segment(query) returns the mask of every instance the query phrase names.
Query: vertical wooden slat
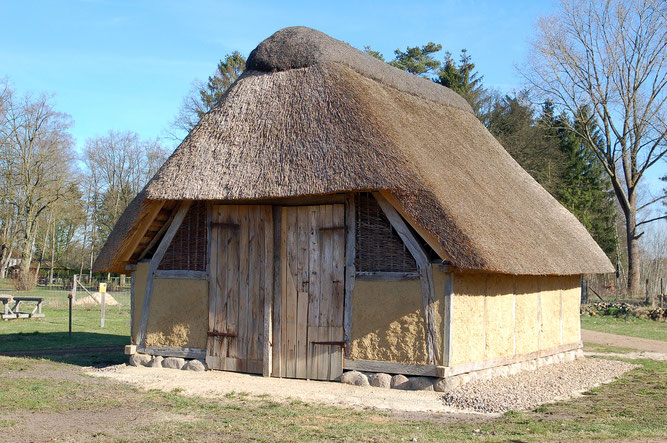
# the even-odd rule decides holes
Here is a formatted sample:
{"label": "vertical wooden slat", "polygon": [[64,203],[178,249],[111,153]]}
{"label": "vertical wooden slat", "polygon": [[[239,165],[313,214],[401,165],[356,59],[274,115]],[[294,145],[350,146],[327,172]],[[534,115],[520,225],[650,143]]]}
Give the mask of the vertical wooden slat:
{"label": "vertical wooden slat", "polygon": [[260,213],[261,208],[257,206],[251,206],[249,209],[249,235],[248,242],[249,246],[248,253],[248,305],[247,328],[246,343],[247,341],[247,360],[259,360],[261,357],[258,340],[259,332],[259,323],[263,324],[263,316],[261,315],[259,302],[261,297],[260,291],[261,267],[259,266],[261,258],[260,252],[263,248],[261,244],[260,238],[263,239],[263,233],[260,235]]}
{"label": "vertical wooden slat", "polygon": [[307,358],[307,339],[309,276],[309,214],[308,207],[304,206],[300,206],[294,209],[297,214],[296,226],[294,226],[295,231],[296,242],[293,246],[296,250],[296,260],[295,267],[291,268],[295,278],[297,294],[297,322],[296,341],[297,345],[296,352],[296,378],[306,378]]}
{"label": "vertical wooden slat", "polygon": [[[235,356],[245,362],[247,362],[248,351],[248,328],[249,306],[249,216],[249,210],[248,206],[239,206],[239,222],[240,226],[239,231],[239,277],[238,310],[238,325],[237,340],[235,340],[237,347],[237,352]],[[245,367],[242,362],[239,371],[245,371]]]}
{"label": "vertical wooden slat", "polygon": [[[230,227],[224,229],[228,232],[226,233],[224,246],[226,250],[226,269],[221,269],[220,273],[227,273],[224,300],[227,320],[225,332],[238,333],[239,317],[239,300],[240,268],[242,261],[240,254],[240,239],[241,223],[239,215],[240,207],[236,205],[224,206],[226,213],[224,222],[238,227],[234,228]],[[224,338],[226,350],[224,357],[239,358],[239,341],[238,337]],[[233,370],[236,365],[227,369]],[[229,360],[225,359],[226,365]]]}
{"label": "vertical wooden slat", "polygon": [[298,292],[297,305],[297,319],[296,324],[297,334],[296,332],[297,340],[296,377],[299,378],[307,378],[307,356],[308,340],[307,336],[308,316],[308,302],[309,296],[308,292]]}
{"label": "vertical wooden slat", "polygon": [[297,285],[297,291],[302,292],[309,292],[308,284],[309,280],[309,262],[308,258],[309,246],[309,218],[308,207],[304,206],[300,206],[296,208],[297,215],[296,238],[297,236],[296,253],[297,258],[296,269],[292,268],[295,273],[295,281]]}
{"label": "vertical wooden slat", "polygon": [[285,262],[287,278],[286,279],[286,322],[287,326],[286,347],[286,369],[285,367],[286,376],[292,378],[296,376],[296,366],[297,330],[296,320],[297,312],[297,293],[289,260]]}
{"label": "vertical wooden slat", "polygon": [[[332,231],[333,252],[332,257],[332,271],[333,287],[330,312],[331,316],[329,324],[329,341],[339,341],[343,340],[344,302],[344,280],[345,276],[344,271],[345,229],[336,229]],[[335,378],[342,374],[342,348],[333,344],[329,349],[329,370],[328,379],[330,380]],[[345,225],[344,206],[336,203],[332,208],[332,225],[336,227],[342,227]]]}
{"label": "vertical wooden slat", "polygon": [[262,350],[263,368],[262,372],[263,376],[267,377],[271,375],[273,357],[271,345],[273,337],[272,330],[272,312],[274,281],[274,258],[273,251],[274,247],[273,214],[273,210],[271,206],[264,206],[264,261],[264,298],[263,315],[264,319],[263,326],[263,335]]}
{"label": "vertical wooden slat", "polygon": [[281,376],[287,376],[287,292],[287,212],[287,208],[283,206],[281,213],[281,255],[280,259],[281,265],[281,346]]}
{"label": "vertical wooden slat", "polygon": [[[343,326],[344,283],[344,252],[345,246],[344,229],[336,229],[332,231],[332,280],[333,284],[331,302],[331,311],[330,326],[338,328]],[[343,227],[345,223],[344,214],[344,205],[337,204],[332,206],[332,225],[336,227]]]}
{"label": "vertical wooden slat", "polygon": [[286,306],[288,322],[288,359],[287,368],[288,376],[292,378],[296,376],[296,344],[297,340],[296,321],[297,308],[298,274],[297,265],[298,261],[297,236],[297,231],[298,215],[296,207],[287,207],[287,222],[286,231],[287,233],[286,246],[287,291],[287,306]]}
{"label": "vertical wooden slat", "polygon": [[[219,249],[218,240],[219,230],[211,227],[209,239],[210,270],[209,283],[209,314],[208,329],[211,330],[215,329],[218,294],[220,290],[217,277],[218,276],[217,259]],[[216,345],[217,337],[210,336],[207,341],[207,357],[213,358],[218,356],[216,349]],[[218,207],[211,207],[211,218],[212,222],[219,222],[218,213]],[[216,362],[216,369],[218,367]]]}
{"label": "vertical wooden slat", "polygon": [[[218,251],[216,268],[217,282],[219,289],[217,295],[214,330],[222,332],[227,332],[234,329],[235,323],[233,317],[230,317],[230,310],[233,305],[230,301],[230,288],[233,284],[233,274],[230,273],[236,268],[233,264],[235,257],[230,248],[236,233],[226,227],[214,227],[218,234],[218,243],[216,247]],[[226,337],[215,337],[216,347],[216,354],[220,359],[221,369],[226,369],[226,358],[229,354],[229,348],[234,340]],[[231,223],[230,214],[230,207],[222,206],[219,210],[218,220],[222,223]]]}
{"label": "vertical wooden slat", "polygon": [[272,376],[277,377],[282,377],[282,303],[282,274],[281,269],[282,221],[282,208],[278,206],[273,206],[272,210],[273,214],[273,278],[274,284],[273,288],[272,321]]}
{"label": "vertical wooden slat", "polygon": [[[309,292],[310,294],[308,312],[308,327],[317,327],[319,324],[319,305],[321,297],[321,290],[320,283],[321,279],[320,260],[320,233],[319,229],[320,223],[320,206],[308,206],[309,220]],[[308,344],[307,349],[308,373],[308,378],[317,378],[317,358],[315,358],[314,347]],[[315,340],[308,336],[307,342]]]}
{"label": "vertical wooden slat", "polygon": [[345,244],[345,284],[344,307],[344,340],[348,345],[344,352],[349,355],[349,346],[351,333],[352,303],[352,296],[354,288],[356,271],[355,266],[355,259],[356,253],[355,249],[356,235],[356,226],[355,193],[347,193],[345,200],[346,235]]}
{"label": "vertical wooden slat", "polygon": [[[320,263],[321,273],[321,291],[320,310],[318,334],[318,341],[329,341],[329,329],[332,319],[332,307],[333,285],[334,276],[333,271],[333,230],[328,229],[320,230],[321,250],[321,259]],[[314,348],[318,361],[318,379],[328,379],[330,367],[330,354],[328,346],[319,345]],[[331,205],[321,206],[320,213],[320,228],[329,228],[333,227],[333,209]]]}
{"label": "vertical wooden slat", "polygon": [[[331,355],[331,364],[330,369],[329,380],[333,380],[338,378],[343,372],[343,352],[341,346],[332,346]],[[331,338],[332,341],[339,341],[343,340],[344,334],[344,327],[334,327],[330,329],[332,333]]]}

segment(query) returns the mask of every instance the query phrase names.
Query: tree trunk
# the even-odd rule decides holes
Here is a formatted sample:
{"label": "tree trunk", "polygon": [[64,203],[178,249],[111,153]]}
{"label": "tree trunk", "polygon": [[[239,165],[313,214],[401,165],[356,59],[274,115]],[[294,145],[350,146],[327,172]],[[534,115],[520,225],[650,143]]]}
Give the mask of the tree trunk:
{"label": "tree trunk", "polygon": [[23,278],[29,277],[30,266],[32,259],[32,250],[34,243],[33,239],[31,237],[32,229],[26,229],[26,234],[24,238],[23,247],[21,253],[20,273]]}
{"label": "tree trunk", "polygon": [[640,254],[638,237],[636,233],[636,212],[634,198],[630,202],[630,208],[625,212],[626,224],[626,236],[628,256],[628,282],[627,280],[628,295],[633,298],[636,297],[641,297],[640,259]]}
{"label": "tree trunk", "polygon": [[51,261],[50,259],[51,266],[49,274],[49,281],[48,279],[49,284],[53,284],[54,267],[54,263],[55,235],[55,220],[53,220],[52,228],[51,245]]}
{"label": "tree trunk", "polygon": [[2,257],[2,261],[0,263],[0,278],[6,278],[7,276],[7,272],[10,260],[11,260],[13,254],[14,246],[13,242],[12,242],[9,247],[5,256]]}

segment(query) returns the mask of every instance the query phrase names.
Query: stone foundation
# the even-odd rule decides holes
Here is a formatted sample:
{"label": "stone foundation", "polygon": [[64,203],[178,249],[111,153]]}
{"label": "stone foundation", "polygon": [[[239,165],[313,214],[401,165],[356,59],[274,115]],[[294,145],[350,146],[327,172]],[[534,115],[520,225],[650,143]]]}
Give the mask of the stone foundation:
{"label": "stone foundation", "polygon": [[173,357],[152,356],[147,354],[137,353],[130,355],[128,364],[134,366],[142,366],[156,368],[162,368],[197,371],[204,371],[208,369],[204,361],[197,359],[188,359]]}
{"label": "stone foundation", "polygon": [[[461,385],[474,380],[483,380],[495,377],[505,377],[528,371],[533,371],[543,366],[575,360],[584,356],[582,349],[577,349],[521,362],[498,366],[460,374],[443,378],[429,377],[412,377],[399,374],[395,375],[376,373],[364,373],[357,371],[346,371],[340,378],[340,382],[362,386],[371,386],[407,390],[422,390],[442,392],[447,392]],[[389,383],[377,383],[379,379],[392,381]]]}

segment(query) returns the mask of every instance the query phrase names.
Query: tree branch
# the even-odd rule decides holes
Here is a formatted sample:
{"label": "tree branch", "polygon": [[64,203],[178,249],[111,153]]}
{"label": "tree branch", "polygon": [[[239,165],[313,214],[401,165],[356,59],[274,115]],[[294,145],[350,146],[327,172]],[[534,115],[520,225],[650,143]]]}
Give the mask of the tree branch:
{"label": "tree branch", "polygon": [[646,224],[659,220],[663,219],[667,219],[667,214],[665,215],[651,219],[640,222],[639,222],[634,226],[637,227],[638,227],[644,224]]}

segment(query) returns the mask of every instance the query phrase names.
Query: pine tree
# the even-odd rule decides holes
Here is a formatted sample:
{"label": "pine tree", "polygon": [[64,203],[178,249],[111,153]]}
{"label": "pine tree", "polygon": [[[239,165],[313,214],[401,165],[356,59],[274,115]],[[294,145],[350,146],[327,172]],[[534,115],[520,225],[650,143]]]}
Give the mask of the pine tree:
{"label": "pine tree", "polygon": [[[586,147],[583,139],[570,129],[566,116],[562,115],[554,122],[554,127],[558,134],[560,148],[564,155],[564,165],[562,179],[562,184],[557,195],[558,200],[579,219],[603,250],[610,258],[614,259],[617,252],[616,213],[614,205],[614,197],[611,185],[597,157]],[[584,109],[575,121],[575,128],[590,121],[588,111]],[[597,132],[598,128],[591,128],[590,131]],[[601,138],[597,137],[598,143],[602,143]]]}
{"label": "pine tree", "polygon": [[399,49],[394,50],[395,55],[395,59],[388,64],[416,75],[428,76],[441,66],[441,62],[435,59],[433,54],[441,50],[443,45],[430,42],[422,47],[407,47],[406,52]]}
{"label": "pine tree", "polygon": [[245,70],[246,58],[236,50],[232,54],[228,54],[224,60],[219,61],[216,71],[213,76],[209,76],[206,86],[199,91],[201,101],[204,105],[204,108],[198,112],[199,119],[218,102],[226,91]]}
{"label": "pine tree", "polygon": [[466,99],[473,109],[478,117],[483,107],[485,101],[488,100],[488,95],[482,85],[483,77],[475,69],[475,65],[472,60],[466,49],[461,50],[459,65],[457,65],[449,51],[445,52],[445,59],[443,67],[437,72],[438,78],[434,81],[451,89],[459,94]]}

